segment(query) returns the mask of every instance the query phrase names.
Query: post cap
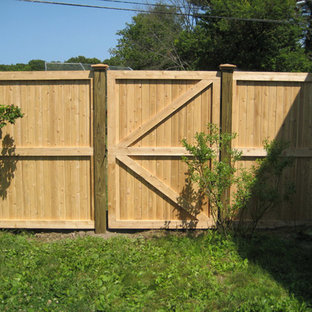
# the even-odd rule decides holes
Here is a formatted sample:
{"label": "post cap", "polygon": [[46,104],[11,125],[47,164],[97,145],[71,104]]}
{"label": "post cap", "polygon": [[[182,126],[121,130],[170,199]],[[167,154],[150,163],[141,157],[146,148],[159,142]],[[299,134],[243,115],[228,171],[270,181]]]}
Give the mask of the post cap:
{"label": "post cap", "polygon": [[237,67],[236,65],[230,64],[223,64],[219,65],[220,70],[223,71],[234,71]]}
{"label": "post cap", "polygon": [[106,70],[110,67],[106,64],[93,64],[95,65],[91,65],[92,69],[97,70]]}

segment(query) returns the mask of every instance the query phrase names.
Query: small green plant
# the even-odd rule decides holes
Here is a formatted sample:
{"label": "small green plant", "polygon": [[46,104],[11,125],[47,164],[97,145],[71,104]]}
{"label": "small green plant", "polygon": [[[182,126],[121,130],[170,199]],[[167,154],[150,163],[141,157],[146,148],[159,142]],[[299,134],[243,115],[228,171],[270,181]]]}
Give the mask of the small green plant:
{"label": "small green plant", "polygon": [[[11,182],[14,177],[14,172],[16,169],[17,158],[13,157],[15,154],[15,146],[13,137],[8,134],[5,135],[3,139],[2,134],[2,128],[8,123],[15,124],[15,119],[24,117],[19,107],[15,106],[13,105],[0,105],[0,139],[2,147],[0,151],[0,198],[5,199],[7,195],[7,190]],[[11,156],[11,157],[3,157],[5,156]]]}
{"label": "small green plant", "polygon": [[23,113],[21,112],[20,108],[12,104],[13,105],[0,105],[0,129],[4,127],[8,123],[15,124],[15,120],[18,118],[22,118],[23,117]]}
{"label": "small green plant", "polygon": [[[211,214],[218,230],[227,235],[230,231],[235,230],[241,232],[248,227],[248,234],[252,235],[263,215],[283,200],[287,200],[292,192],[293,188],[289,188],[285,194],[281,195],[280,191],[281,177],[285,168],[291,165],[292,161],[289,157],[280,157],[287,146],[285,143],[275,141],[271,142],[265,142],[265,148],[268,154],[266,158],[257,161],[255,166],[248,170],[240,167],[236,164],[241,158],[241,153],[236,150],[231,148],[231,142],[236,136],[236,134],[220,133],[218,127],[213,124],[208,124],[208,134],[203,132],[195,134],[195,144],[190,144],[185,140],[181,141],[183,145],[191,155],[191,157],[182,157],[188,167],[188,187],[192,183],[192,200],[201,199],[204,197],[209,201]],[[220,161],[219,152],[221,150],[225,155]],[[232,187],[232,200],[225,194],[229,194]],[[239,219],[238,226],[234,226],[237,222]]]}

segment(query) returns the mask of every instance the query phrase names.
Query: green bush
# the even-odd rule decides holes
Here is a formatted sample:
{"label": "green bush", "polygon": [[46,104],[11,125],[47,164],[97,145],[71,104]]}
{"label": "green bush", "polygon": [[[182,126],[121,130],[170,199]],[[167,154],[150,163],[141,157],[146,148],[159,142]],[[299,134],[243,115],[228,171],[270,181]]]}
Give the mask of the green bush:
{"label": "green bush", "polygon": [[[187,186],[191,191],[192,196],[187,197],[192,203],[187,204],[191,209],[205,198],[209,201],[211,214],[218,230],[227,235],[231,230],[236,230],[245,234],[253,234],[258,223],[267,211],[272,209],[278,204],[284,200],[289,200],[294,188],[293,186],[286,189],[284,194],[281,193],[281,179],[283,170],[291,165],[292,159],[288,157],[280,157],[288,145],[280,141],[265,142],[264,148],[267,150],[267,157],[257,160],[255,165],[249,170],[239,167],[237,163],[241,158],[241,153],[231,147],[231,143],[237,134],[221,133],[216,125],[208,124],[208,134],[203,132],[195,134],[195,144],[189,144],[186,140],[182,140],[182,144],[192,156],[183,158],[188,167],[188,175]],[[228,194],[232,186],[234,190],[233,198],[230,202]],[[220,150],[224,156],[220,159],[219,154]],[[239,219],[238,227],[234,226],[237,222]]]}

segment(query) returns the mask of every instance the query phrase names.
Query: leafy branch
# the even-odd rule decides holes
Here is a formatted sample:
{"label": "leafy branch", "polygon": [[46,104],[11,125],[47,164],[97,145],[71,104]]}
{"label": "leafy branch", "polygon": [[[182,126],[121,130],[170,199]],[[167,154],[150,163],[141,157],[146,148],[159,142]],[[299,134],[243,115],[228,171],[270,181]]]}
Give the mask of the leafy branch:
{"label": "leafy branch", "polygon": [[21,112],[20,108],[12,104],[13,105],[0,105],[0,129],[2,128],[9,123],[11,124],[15,124],[15,120],[18,118],[21,118],[25,115]]}

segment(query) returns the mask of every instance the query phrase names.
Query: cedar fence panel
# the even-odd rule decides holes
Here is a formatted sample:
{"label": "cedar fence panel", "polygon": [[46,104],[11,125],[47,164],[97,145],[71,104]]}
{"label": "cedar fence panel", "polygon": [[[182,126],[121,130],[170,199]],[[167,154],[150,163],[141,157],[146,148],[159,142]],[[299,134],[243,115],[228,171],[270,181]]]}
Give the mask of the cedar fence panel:
{"label": "cedar fence panel", "polygon": [[0,228],[94,228],[93,198],[92,147],[92,82],[89,72],[1,72],[0,76],[0,104],[13,104],[19,106],[25,115],[22,119],[18,119],[15,125],[8,125],[2,129],[2,151],[0,161],[1,168],[0,187]]}
{"label": "cedar fence panel", "polygon": [[312,106],[312,86],[311,75],[303,73],[268,73],[234,72],[232,127],[232,131],[238,133],[238,137],[233,141],[233,147],[241,149],[245,156],[241,163],[244,167],[249,167],[254,163],[255,157],[264,156],[263,141],[275,139],[282,140],[290,143],[287,154],[295,157],[294,166],[285,172],[282,183],[284,184],[291,181],[295,183],[296,193],[293,199],[293,203],[281,205],[265,216],[263,225],[290,225],[307,223],[312,221]]}

